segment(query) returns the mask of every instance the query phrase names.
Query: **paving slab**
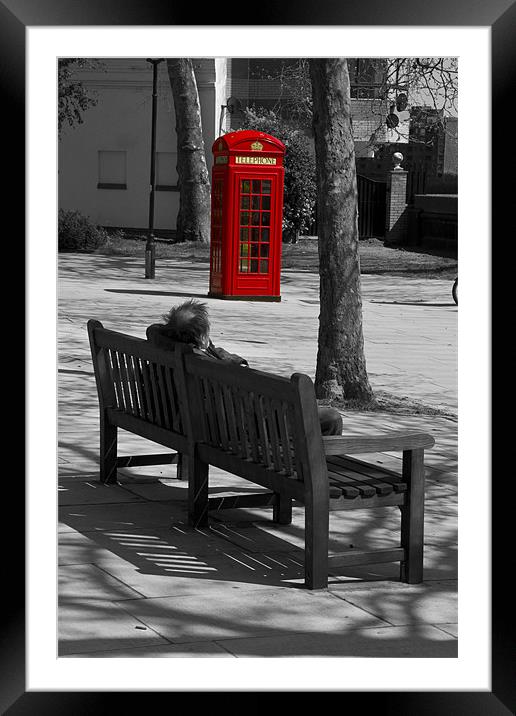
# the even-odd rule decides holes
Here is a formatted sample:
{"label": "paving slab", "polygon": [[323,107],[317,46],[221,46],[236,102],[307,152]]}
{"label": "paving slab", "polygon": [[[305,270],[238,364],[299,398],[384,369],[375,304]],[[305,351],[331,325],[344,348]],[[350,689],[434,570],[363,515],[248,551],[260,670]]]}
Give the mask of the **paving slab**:
{"label": "paving slab", "polygon": [[86,656],[90,658],[148,658],[152,659],[157,658],[237,658],[234,654],[228,652],[224,647],[212,642],[200,642],[193,644],[183,644],[175,645],[169,644],[163,645],[141,646],[137,645],[133,646],[128,645],[124,648],[82,653],[75,653],[67,655],[73,658],[80,658]]}
{"label": "paving slab", "polygon": [[391,582],[383,583],[377,582],[373,586],[357,582],[351,585],[332,584],[329,591],[344,600],[361,608],[394,626],[422,623],[431,624],[438,622],[457,622],[457,582],[453,580],[427,582],[426,584],[413,585]]}
{"label": "paving slab", "polygon": [[[457,580],[458,570],[458,552],[456,544],[432,545],[426,543],[424,547],[423,564],[424,582],[429,583],[433,581],[452,580]],[[338,572],[333,572],[333,576],[340,582],[351,583],[358,581],[366,583],[371,581],[384,580],[400,584],[400,568],[398,563],[384,563],[373,565],[364,565],[352,567],[340,568]]]}
{"label": "paving slab", "polygon": [[284,587],[302,587],[304,580],[304,571],[302,557],[299,553],[256,553],[252,555],[235,549],[229,549],[224,552],[215,552],[204,555],[196,555],[191,552],[166,557],[154,556],[125,559],[113,554],[99,558],[98,563],[102,570],[135,590],[145,598],[162,597],[182,597],[186,595],[202,600],[214,593],[223,593],[228,600],[239,599],[243,591],[260,590],[270,590],[271,586]]}
{"label": "paving slab", "polygon": [[155,631],[174,643],[202,641],[294,633],[339,634],[343,636],[354,626],[385,626],[384,621],[327,592],[309,592],[305,590],[283,588],[274,590],[241,590],[229,600],[227,593],[211,591],[209,600],[193,600],[189,597],[161,598],[119,602],[122,608]]}
{"label": "paving slab", "polygon": [[60,599],[93,600],[107,599],[111,601],[115,600],[139,598],[140,594],[119,580],[109,574],[94,564],[78,564],[74,565],[62,565],[58,567],[58,594]]}
{"label": "paving slab", "polygon": [[437,623],[435,626],[440,629],[456,638],[458,638],[458,623],[446,624]]}
{"label": "paving slab", "polygon": [[350,630],[344,634],[332,630],[326,634],[290,634],[273,637],[255,637],[248,639],[217,640],[226,650],[241,658],[266,657],[278,658],[285,657],[339,657],[392,658],[457,658],[458,652],[457,641],[453,636],[433,626],[419,625],[402,627],[360,628]]}
{"label": "paving slab", "polygon": [[168,644],[167,640],[123,610],[118,605],[106,600],[72,600],[68,599],[60,601],[58,616],[59,656],[78,655],[93,653],[105,649],[130,649],[136,647],[164,644]]}
{"label": "paving slab", "polygon": [[97,481],[79,480],[73,482],[69,481],[59,481],[58,492],[59,504],[63,506],[116,503],[143,502],[141,497],[126,490],[122,487],[117,485],[104,485]]}
{"label": "paving slab", "polygon": [[158,503],[152,503],[144,501],[130,501],[123,503],[62,506],[58,511],[60,529],[64,531],[71,529],[83,532],[102,530],[113,530],[152,527],[169,527],[173,519],[186,519],[186,506],[184,502]]}
{"label": "paving slab", "polygon": [[68,565],[93,564],[101,558],[103,549],[93,539],[70,528],[68,531],[60,531],[58,534],[58,565]]}

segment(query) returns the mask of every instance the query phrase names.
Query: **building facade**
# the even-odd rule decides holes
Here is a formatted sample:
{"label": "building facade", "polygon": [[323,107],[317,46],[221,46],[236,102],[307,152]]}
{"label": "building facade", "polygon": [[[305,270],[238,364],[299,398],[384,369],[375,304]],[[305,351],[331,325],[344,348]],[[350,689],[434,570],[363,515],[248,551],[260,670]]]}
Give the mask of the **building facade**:
{"label": "building facade", "polygon": [[[148,224],[149,205],[152,101],[152,66],[144,59],[100,59],[100,69],[79,71],[76,76],[97,100],[97,104],[84,112],[82,124],[72,128],[64,128],[59,142],[58,157],[59,174],[58,193],[60,208],[80,211],[101,226],[129,228],[144,231]],[[176,165],[177,153],[173,100],[165,62],[158,64],[158,97],[157,102],[155,224],[156,231],[174,231],[179,205]],[[200,59],[195,61],[195,71],[200,99],[204,141],[208,166],[211,170],[211,147],[219,132],[220,108],[226,101],[226,59]]]}
{"label": "building facade", "polygon": [[[143,58],[101,58],[98,69],[79,69],[75,76],[97,100],[97,104],[84,112],[82,123],[73,128],[64,128],[59,142],[58,159],[59,170],[58,195],[60,208],[79,211],[99,225],[145,232],[148,222],[150,185],[152,96],[152,65]],[[300,60],[294,59],[288,61],[269,58],[195,58],[194,65],[200,101],[206,161],[210,175],[212,165],[211,146],[218,136],[241,127],[244,108],[253,106],[289,112],[289,101],[298,90],[289,74]],[[410,112],[394,105],[391,93],[386,96],[380,80],[383,60],[349,60],[353,132],[357,157],[372,157],[378,145],[408,143]],[[156,146],[156,181],[154,225],[157,234],[174,233],[179,205],[176,165],[177,155],[174,106],[165,61],[158,64],[158,84]],[[396,93],[406,88],[396,87]]]}

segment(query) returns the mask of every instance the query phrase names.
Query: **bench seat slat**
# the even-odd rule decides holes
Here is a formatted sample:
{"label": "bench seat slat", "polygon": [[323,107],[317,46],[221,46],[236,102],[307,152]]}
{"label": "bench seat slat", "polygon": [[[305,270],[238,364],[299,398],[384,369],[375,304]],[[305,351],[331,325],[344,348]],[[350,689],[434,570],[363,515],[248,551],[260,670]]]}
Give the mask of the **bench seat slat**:
{"label": "bench seat slat", "polygon": [[359,490],[355,487],[351,486],[339,485],[335,483],[330,482],[330,498],[338,499],[343,496],[345,499],[353,500],[362,496]]}
{"label": "bench seat slat", "polygon": [[349,471],[348,474],[354,474],[358,475],[358,479],[383,482],[392,485],[395,492],[406,492],[408,485],[402,481],[401,476],[392,471],[363,462],[355,459],[342,456],[332,456],[327,458],[327,462],[332,465]]}
{"label": "bench seat slat", "polygon": [[393,492],[393,484],[376,479],[371,479],[366,475],[354,472],[348,468],[337,465],[329,460],[327,462],[329,472],[335,480],[339,481],[341,480],[347,484],[351,483],[362,493],[366,496],[371,496],[374,494],[386,495]]}
{"label": "bench seat slat", "polygon": [[364,498],[371,497],[377,494],[376,490],[371,486],[361,484],[356,482],[351,479],[348,482],[346,478],[342,476],[329,471],[329,477],[331,484],[340,487],[346,497],[348,494],[352,497],[358,496]]}

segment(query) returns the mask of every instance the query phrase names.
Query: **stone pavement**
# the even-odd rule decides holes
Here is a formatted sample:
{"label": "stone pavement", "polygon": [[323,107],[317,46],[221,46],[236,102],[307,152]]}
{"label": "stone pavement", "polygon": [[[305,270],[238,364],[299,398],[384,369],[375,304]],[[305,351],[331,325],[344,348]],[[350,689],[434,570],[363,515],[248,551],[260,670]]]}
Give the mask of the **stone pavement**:
{"label": "stone pavement", "polygon": [[[314,375],[317,345],[318,305],[318,275],[284,271],[281,303],[233,302],[207,298],[208,266],[171,260],[157,260],[156,280],[145,280],[142,259],[71,254],[59,255],[59,455],[59,655],[65,657],[185,657],[457,657],[457,308],[452,300],[450,280],[366,275],[362,277],[364,328],[367,366],[373,388],[406,397],[443,411],[439,416],[344,412],[345,431],[367,433],[408,427],[432,433],[437,443],[426,454],[425,580],[420,586],[399,583],[397,564],[349,568],[345,573],[332,574],[328,591],[314,592],[302,588],[303,509],[295,507],[291,526],[273,525],[269,510],[229,510],[212,519],[209,529],[193,531],[186,524],[186,484],[176,479],[174,466],[121,469],[119,485],[105,487],[98,482],[98,406],[86,329],[87,319],[96,318],[107,327],[144,338],[146,326],[187,297],[197,297],[209,303],[213,342],[247,357],[252,367],[289,376],[293,371]],[[399,513],[396,507],[330,515],[330,550],[397,546]],[[210,470],[210,491],[214,494],[248,489],[249,484],[223,472]],[[156,452],[156,445],[120,431],[120,453]],[[380,463],[399,468],[400,454],[385,453],[372,456]]]}

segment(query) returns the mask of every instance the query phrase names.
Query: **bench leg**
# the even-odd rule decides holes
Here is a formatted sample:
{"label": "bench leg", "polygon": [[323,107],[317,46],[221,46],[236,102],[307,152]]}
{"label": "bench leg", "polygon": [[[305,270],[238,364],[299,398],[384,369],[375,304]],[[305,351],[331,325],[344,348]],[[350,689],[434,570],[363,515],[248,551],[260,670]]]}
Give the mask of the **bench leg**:
{"label": "bench leg", "polygon": [[117,484],[117,426],[112,425],[106,420],[101,420],[100,429],[100,481],[104,484]]}
{"label": "bench leg", "polygon": [[186,459],[182,453],[178,453],[177,458],[177,471],[176,475],[178,480],[183,480],[188,479],[187,472]]}
{"label": "bench leg", "polygon": [[329,513],[328,504],[313,505],[307,502],[305,506],[305,584],[308,589],[323,589],[328,587],[328,545]]}
{"label": "bench leg", "polygon": [[409,487],[407,499],[407,503],[401,507],[401,545],[405,550],[406,560],[401,563],[400,580],[412,584],[423,582],[423,547],[424,525],[424,449],[411,450],[403,452],[403,481],[408,483]]}
{"label": "bench leg", "polygon": [[273,506],[273,520],[275,523],[287,525],[292,523],[292,500],[288,495],[284,495],[280,493],[276,493],[277,502]]}
{"label": "bench leg", "polygon": [[197,456],[189,456],[183,455],[183,461],[182,470],[187,469],[188,475],[188,516],[189,524],[193,527],[206,527],[208,524],[208,487],[209,465],[200,460]]}

